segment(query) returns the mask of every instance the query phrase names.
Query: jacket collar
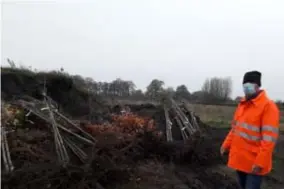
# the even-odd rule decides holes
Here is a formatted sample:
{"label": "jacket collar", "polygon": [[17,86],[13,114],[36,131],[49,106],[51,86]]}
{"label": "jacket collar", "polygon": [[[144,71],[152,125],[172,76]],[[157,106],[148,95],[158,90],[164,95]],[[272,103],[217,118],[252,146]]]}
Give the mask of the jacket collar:
{"label": "jacket collar", "polygon": [[258,95],[254,98],[249,100],[245,100],[247,99],[244,97],[241,99],[241,103],[251,102],[252,103],[255,105],[257,105],[262,104],[262,103],[267,101],[268,99],[268,98],[265,91],[263,90],[261,90]]}

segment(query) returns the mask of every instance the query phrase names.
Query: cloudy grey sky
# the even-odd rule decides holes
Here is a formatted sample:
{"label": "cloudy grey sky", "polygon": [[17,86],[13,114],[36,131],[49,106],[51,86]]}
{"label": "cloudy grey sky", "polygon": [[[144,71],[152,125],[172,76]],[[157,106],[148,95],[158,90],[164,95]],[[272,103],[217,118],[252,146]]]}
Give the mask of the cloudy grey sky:
{"label": "cloudy grey sky", "polygon": [[58,69],[62,67],[71,74],[78,74],[98,80],[109,81],[118,78],[133,80],[139,88],[145,88],[153,78],[163,79],[168,86],[176,86],[180,84],[186,84],[191,92],[200,89],[203,82],[207,77],[220,76],[231,76],[234,84],[233,96],[242,95],[241,83],[244,72],[257,69],[263,73],[263,87],[268,90],[270,97],[274,99],[284,99],[284,89],[283,85],[284,77],[284,0],[278,0],[147,0],[117,0],[69,1],[26,1],[22,3],[12,0],[2,3],[2,64],[5,64],[4,59],[11,58],[17,63],[43,70]]}

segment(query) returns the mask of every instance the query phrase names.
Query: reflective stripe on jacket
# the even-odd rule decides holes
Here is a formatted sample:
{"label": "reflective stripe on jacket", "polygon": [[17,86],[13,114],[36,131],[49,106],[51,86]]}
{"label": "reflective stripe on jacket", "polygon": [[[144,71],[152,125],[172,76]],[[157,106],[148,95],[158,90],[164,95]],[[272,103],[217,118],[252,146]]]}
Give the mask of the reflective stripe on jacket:
{"label": "reflective stripe on jacket", "polygon": [[229,150],[229,157],[228,166],[234,169],[248,173],[251,173],[253,164],[259,166],[262,168],[260,175],[264,175],[270,172],[272,168],[272,156],[273,152],[279,133],[279,123],[280,113],[278,108],[274,102],[269,99],[266,95],[265,91],[261,91],[259,95],[255,98],[251,100],[247,101],[243,99],[239,104],[236,110],[232,124],[232,128],[228,135],[223,143],[222,147]]}

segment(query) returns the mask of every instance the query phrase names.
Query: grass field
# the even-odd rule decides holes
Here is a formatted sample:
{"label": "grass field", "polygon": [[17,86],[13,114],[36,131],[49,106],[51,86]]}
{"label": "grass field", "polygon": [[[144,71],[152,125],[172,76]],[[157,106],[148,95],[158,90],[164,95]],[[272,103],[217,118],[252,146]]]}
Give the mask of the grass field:
{"label": "grass field", "polygon": [[[230,124],[234,114],[236,107],[228,106],[205,105],[204,105],[198,104],[191,104],[187,106],[196,113],[196,115],[200,116],[201,120],[210,125],[216,127],[220,127],[225,128],[230,127]],[[284,131],[284,112],[282,109],[281,113],[280,122],[280,130]]]}
{"label": "grass field", "polygon": [[[228,106],[200,105],[202,104],[191,104],[187,106],[192,110],[200,117],[202,121],[213,127],[224,129],[228,128],[229,129],[231,121],[233,117],[236,107]],[[282,109],[280,120],[280,134],[279,139],[274,152],[273,163],[273,169],[271,173],[264,179],[263,188],[266,189],[274,189],[279,188],[279,189],[284,187],[284,173],[283,169],[284,163],[284,112]],[[220,171],[227,171],[227,175],[235,176],[234,172],[224,166],[225,167],[221,167]]]}

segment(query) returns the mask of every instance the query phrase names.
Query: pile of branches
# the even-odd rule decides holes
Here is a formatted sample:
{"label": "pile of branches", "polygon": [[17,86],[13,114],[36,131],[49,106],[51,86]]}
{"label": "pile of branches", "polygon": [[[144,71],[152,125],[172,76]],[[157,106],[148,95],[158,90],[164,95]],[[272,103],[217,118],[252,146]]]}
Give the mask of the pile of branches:
{"label": "pile of branches", "polygon": [[[210,137],[205,137],[197,132],[185,141],[177,141],[167,142],[164,138],[162,133],[156,129],[155,122],[152,120],[143,118],[131,113],[121,115],[112,115],[112,121],[108,123],[101,125],[84,124],[80,126],[53,108],[52,99],[46,96],[46,100],[42,102],[33,100],[27,101],[23,100],[15,102],[10,109],[13,115],[22,115],[20,116],[11,116],[3,122],[5,126],[4,133],[7,143],[0,148],[5,147],[6,156],[11,164],[10,169],[5,169],[2,173],[2,184],[3,188],[72,188],[81,189],[96,188],[100,189],[105,188],[116,188],[122,184],[135,180],[137,162],[144,162],[148,160],[157,160],[161,162],[171,162],[189,165],[196,167],[213,164],[220,159],[216,149],[212,148]],[[8,163],[1,161],[5,165]],[[2,166],[3,169],[8,166]]]}
{"label": "pile of branches", "polygon": [[172,99],[168,99],[165,103],[163,108],[166,122],[166,137],[167,141],[182,140],[186,141],[190,139],[196,135],[197,134],[202,134],[208,132],[208,127],[202,123],[198,117],[183,103],[184,104],[179,105]]}

